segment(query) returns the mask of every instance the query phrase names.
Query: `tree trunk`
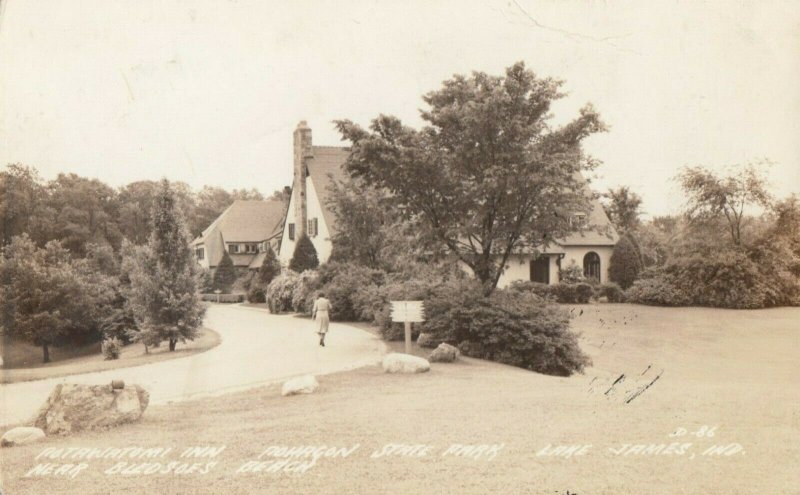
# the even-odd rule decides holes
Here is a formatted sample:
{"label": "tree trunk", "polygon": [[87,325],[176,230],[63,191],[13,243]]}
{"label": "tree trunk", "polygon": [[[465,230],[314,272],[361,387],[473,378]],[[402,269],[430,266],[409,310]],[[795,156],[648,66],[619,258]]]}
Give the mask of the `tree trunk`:
{"label": "tree trunk", "polygon": [[175,351],[177,341],[178,340],[170,338],[172,339],[169,339],[169,351]]}
{"label": "tree trunk", "polygon": [[43,363],[49,363],[50,361],[49,348],[48,344],[44,344],[42,345],[43,353]]}

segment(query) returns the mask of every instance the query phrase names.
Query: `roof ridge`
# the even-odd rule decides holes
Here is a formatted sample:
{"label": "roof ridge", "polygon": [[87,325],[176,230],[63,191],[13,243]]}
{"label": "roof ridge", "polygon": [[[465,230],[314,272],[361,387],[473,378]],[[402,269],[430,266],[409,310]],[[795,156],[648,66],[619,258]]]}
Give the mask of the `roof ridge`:
{"label": "roof ridge", "polygon": [[348,146],[332,146],[326,145],[322,146],[318,145],[314,145],[313,144],[312,149],[320,149],[341,150],[348,150],[352,147]]}

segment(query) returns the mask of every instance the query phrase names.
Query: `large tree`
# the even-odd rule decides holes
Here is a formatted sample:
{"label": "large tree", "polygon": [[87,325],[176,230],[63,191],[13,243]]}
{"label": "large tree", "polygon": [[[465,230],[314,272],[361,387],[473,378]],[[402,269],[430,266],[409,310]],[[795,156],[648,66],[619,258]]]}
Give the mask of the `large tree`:
{"label": "large tree", "polygon": [[49,239],[51,230],[53,226],[53,216],[46,205],[47,191],[43,182],[36,169],[20,164],[9,164],[0,174],[0,246],[10,244],[13,237],[25,233],[36,243],[41,246]]}
{"label": "large tree", "polygon": [[457,75],[443,83],[443,87],[422,97],[429,108],[420,114],[427,125],[419,130],[403,125],[398,118],[382,115],[373,120],[368,131],[346,119],[335,122],[342,136],[354,145],[346,166],[351,175],[362,178],[370,185],[388,190],[408,214],[420,217],[437,241],[471,269],[484,285],[486,294],[492,293],[511,254],[523,248],[535,249],[572,232],[571,214],[589,212],[589,198],[580,172],[594,163],[581,152],[581,140],[606,128],[590,104],[583,108],[575,120],[557,129],[550,125],[552,103],[562,97],[560,80],[538,77],[521,62],[508,68],[503,76],[492,76],[478,71],[469,76]]}
{"label": "large tree", "polygon": [[0,278],[2,282],[2,319],[5,330],[9,335],[42,347],[43,362],[50,362],[50,346],[87,343],[97,337],[101,318],[113,297],[113,280],[93,268],[91,260],[74,260],[58,241],[50,241],[42,248],[38,248],[28,236],[24,234],[13,238],[0,261]]}
{"label": "large tree", "polygon": [[756,207],[769,207],[772,199],[768,189],[765,171],[770,162],[757,162],[734,167],[730,175],[720,175],[702,166],[688,167],[684,168],[677,178],[682,187],[687,198],[686,215],[694,223],[706,226],[723,218],[733,245],[742,245],[742,229],[748,208]]}
{"label": "large tree", "polygon": [[118,250],[122,239],[117,220],[119,216],[119,204],[117,200],[117,191],[97,179],[90,179],[70,173],[71,174],[61,174],[47,185],[49,195],[48,204],[56,215],[53,231],[54,238],[59,240],[73,253],[83,257],[86,253],[86,245],[90,243],[107,244]]}
{"label": "large tree", "polygon": [[635,230],[641,223],[640,218],[641,212],[642,198],[626,186],[622,186],[616,189],[609,189],[603,196],[606,200],[603,205],[604,209],[610,220],[621,235]]}
{"label": "large tree", "polygon": [[142,338],[151,345],[163,341],[168,341],[170,351],[174,351],[178,341],[193,340],[197,335],[205,310],[197,293],[198,275],[199,269],[189,245],[188,233],[181,213],[178,208],[176,195],[167,180],[161,180],[152,215],[152,232],[146,249],[136,255],[136,268],[130,274],[131,283],[130,302]]}

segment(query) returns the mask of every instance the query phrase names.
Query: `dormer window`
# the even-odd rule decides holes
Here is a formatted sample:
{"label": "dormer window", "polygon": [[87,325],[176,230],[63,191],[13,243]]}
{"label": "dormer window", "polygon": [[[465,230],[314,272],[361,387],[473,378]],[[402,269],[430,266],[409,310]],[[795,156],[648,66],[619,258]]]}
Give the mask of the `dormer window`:
{"label": "dormer window", "polygon": [[584,213],[574,213],[570,218],[570,225],[574,228],[583,228],[587,226],[587,215]]}

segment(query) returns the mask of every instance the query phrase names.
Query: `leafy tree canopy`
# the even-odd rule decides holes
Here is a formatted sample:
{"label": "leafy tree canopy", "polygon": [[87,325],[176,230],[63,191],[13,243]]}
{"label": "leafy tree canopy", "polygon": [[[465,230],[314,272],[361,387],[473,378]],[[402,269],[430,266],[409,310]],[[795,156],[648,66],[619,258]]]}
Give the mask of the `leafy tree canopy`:
{"label": "leafy tree canopy", "polygon": [[523,247],[536,248],[571,233],[570,214],[589,211],[589,200],[580,171],[593,165],[594,161],[582,154],[580,144],[583,139],[606,128],[590,104],[583,108],[576,119],[557,129],[550,125],[551,104],[562,97],[561,81],[538,77],[521,62],[508,68],[503,76],[491,76],[478,71],[469,76],[457,75],[444,82],[441,89],[426,94],[423,99],[429,108],[420,114],[427,125],[419,130],[406,126],[396,117],[381,115],[373,120],[368,130],[348,120],[336,121],[337,126],[343,138],[352,142],[352,151],[346,166],[351,175],[361,178],[371,186],[388,190],[409,215],[418,216],[436,241],[470,268],[483,283],[487,294],[493,290],[510,255]]}
{"label": "leafy tree canopy", "polygon": [[686,215],[694,223],[706,227],[716,220],[723,218],[732,242],[736,245],[742,245],[742,229],[746,213],[746,208],[755,206],[768,207],[771,203],[772,199],[768,189],[765,170],[770,164],[767,160],[733,167],[729,175],[722,176],[702,166],[686,167],[677,177],[687,197]]}

